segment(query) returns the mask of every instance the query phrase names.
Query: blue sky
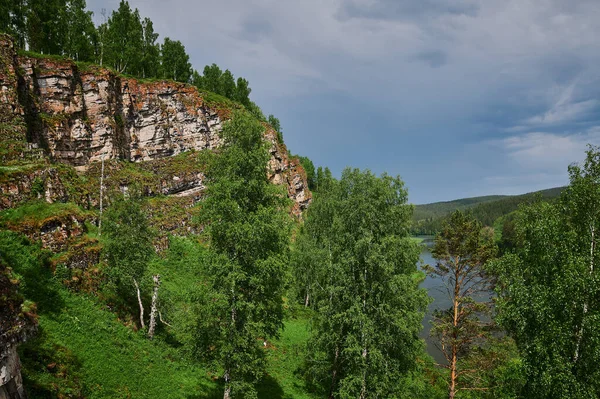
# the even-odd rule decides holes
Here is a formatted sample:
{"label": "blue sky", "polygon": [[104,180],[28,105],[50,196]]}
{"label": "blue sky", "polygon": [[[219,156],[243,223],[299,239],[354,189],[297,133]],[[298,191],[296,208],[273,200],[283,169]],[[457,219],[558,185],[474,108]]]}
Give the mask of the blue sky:
{"label": "blue sky", "polygon": [[[600,145],[600,0],[263,0],[177,0],[130,0],[130,5],[152,19],[161,41],[166,37],[183,41],[196,70],[212,62],[250,80],[252,98],[264,111],[280,118],[286,143],[292,152],[310,157],[316,165],[329,166],[337,176],[346,165],[402,176],[407,185],[411,202],[423,203],[488,194],[516,194],[567,184],[567,165],[583,159],[586,143]],[[88,0],[88,8],[101,20],[101,9],[116,10],[119,0]]]}

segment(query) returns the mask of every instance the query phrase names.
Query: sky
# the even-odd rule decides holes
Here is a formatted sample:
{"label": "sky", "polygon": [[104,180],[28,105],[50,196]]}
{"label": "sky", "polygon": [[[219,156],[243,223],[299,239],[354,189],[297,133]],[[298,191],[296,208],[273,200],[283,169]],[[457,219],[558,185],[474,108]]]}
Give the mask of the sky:
{"label": "sky", "polygon": [[[267,114],[274,114],[281,122],[285,142],[292,153],[307,156],[318,166],[328,166],[337,177],[348,166],[401,176],[408,188],[410,201],[417,204],[490,194],[517,194],[568,184],[567,165],[584,160],[586,144],[600,144],[600,0],[137,0],[129,0],[130,5],[152,20],[161,42],[166,36],[184,43],[194,69],[201,71],[206,64],[215,64],[249,80],[252,89],[251,98]],[[119,0],[88,0],[88,9],[94,11],[97,23],[102,20],[101,9],[110,12],[118,7]]]}

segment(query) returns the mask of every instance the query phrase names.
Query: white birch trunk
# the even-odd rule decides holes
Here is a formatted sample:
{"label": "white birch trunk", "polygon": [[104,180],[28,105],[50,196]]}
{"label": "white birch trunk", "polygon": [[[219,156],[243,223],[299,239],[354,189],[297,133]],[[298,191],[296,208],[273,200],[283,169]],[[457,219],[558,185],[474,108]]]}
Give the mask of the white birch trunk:
{"label": "white birch trunk", "polygon": [[138,283],[134,278],[133,281],[136,288],[138,301],[139,306],[140,310],[140,324],[142,329],[145,329],[144,316],[144,310],[141,298],[141,295]]}
{"label": "white birch trunk", "polygon": [[153,278],[154,283],[152,299],[151,305],[150,316],[150,320],[148,333],[148,337],[151,339],[153,338],[155,331],[156,324],[157,306],[158,292],[160,285],[160,275],[154,275]]}

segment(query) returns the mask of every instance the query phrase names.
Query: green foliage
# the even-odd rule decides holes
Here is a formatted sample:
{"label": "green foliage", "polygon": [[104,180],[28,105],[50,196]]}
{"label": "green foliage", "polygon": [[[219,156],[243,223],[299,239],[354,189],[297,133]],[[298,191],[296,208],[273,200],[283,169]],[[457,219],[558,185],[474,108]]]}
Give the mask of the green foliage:
{"label": "green foliage", "polygon": [[142,78],[153,78],[158,76],[161,61],[160,56],[160,47],[157,41],[159,34],[154,32],[153,23],[149,18],[145,18],[142,22],[143,34],[143,40],[141,68],[141,74]]}
{"label": "green foliage", "polygon": [[175,80],[181,82],[189,82],[192,72],[191,65],[189,62],[189,55],[186,53],[185,48],[180,41],[174,41],[167,37],[166,37],[162,46],[161,47],[161,54],[162,66],[161,66],[163,77]]}
{"label": "green foliage", "polygon": [[26,35],[28,45],[30,50],[35,52],[47,54],[62,54],[62,51],[65,46],[65,38],[67,37],[68,21],[65,17],[67,9],[66,4],[66,0],[28,0],[25,7]]}
{"label": "green foliage", "polygon": [[6,0],[1,2],[0,3],[0,32],[4,32],[10,34],[15,38],[16,46],[19,48],[24,48],[25,44],[26,34],[25,25],[26,27],[26,13],[27,11],[26,6],[22,0]]}
{"label": "green foliage", "polygon": [[214,359],[224,370],[226,388],[235,397],[253,397],[255,393],[254,384],[264,373],[265,358],[259,337],[265,339],[276,336],[282,326],[283,312],[282,296],[286,271],[290,219],[286,212],[288,200],[280,189],[268,182],[266,168],[269,157],[267,145],[263,139],[264,127],[254,119],[243,113],[237,113],[223,128],[224,147],[209,167],[207,196],[203,204],[204,220],[209,222],[207,228],[210,239],[211,257],[208,263],[208,273],[212,299],[206,315],[199,327],[200,346],[204,348],[205,355]]}
{"label": "green foliage", "polygon": [[314,191],[318,193],[320,191],[327,191],[333,183],[334,179],[331,172],[328,167],[322,168],[323,167],[318,167],[315,177],[314,186]]}
{"label": "green foliage", "polygon": [[159,309],[162,318],[168,325],[160,322],[158,334],[166,337],[177,342],[181,352],[190,360],[197,358],[202,348],[197,347],[196,335],[197,326],[203,313],[202,309],[210,299],[207,294],[208,290],[206,285],[207,279],[206,265],[208,257],[206,247],[189,238],[170,236],[169,241],[169,248],[161,258],[156,258],[149,264],[148,275],[160,275],[162,282],[159,297]]}
{"label": "green foliage", "polygon": [[16,208],[10,208],[0,212],[0,226],[26,227],[30,225],[33,229],[41,227],[44,221],[51,218],[58,219],[64,218],[72,215],[85,217],[90,214],[82,210],[76,205],[72,203],[48,203],[44,201],[36,201],[28,203]]}
{"label": "green foliage", "polygon": [[92,20],[92,11],[86,11],[86,0],[69,0],[66,6],[65,17],[67,21],[67,32],[64,45],[63,54],[77,61],[93,61],[95,54],[95,45],[97,42],[97,32]]}
{"label": "green foliage", "polygon": [[102,40],[103,62],[110,66],[120,73],[129,73],[137,75],[141,75],[141,62],[143,58],[144,41],[142,24],[138,10],[132,10],[127,1],[121,0],[118,10],[113,11],[105,26],[99,29],[106,31],[102,35]]}
{"label": "green foliage", "polygon": [[514,196],[492,196],[476,197],[422,205],[416,205],[413,217],[413,226],[411,230],[413,234],[422,235],[430,235],[439,232],[444,221],[454,210],[468,211],[485,226],[493,226],[497,219],[510,213],[516,211],[521,204],[530,203],[536,200],[538,196],[547,200],[551,200],[559,196],[564,187],[555,188]]}
{"label": "green foliage", "polygon": [[[249,82],[245,79],[239,76],[237,80],[236,94],[235,99],[242,104],[247,107],[251,107],[251,103],[249,97],[251,90],[249,86]],[[261,118],[264,120],[264,116]]]}
{"label": "green foliage", "polygon": [[227,69],[220,77],[220,82],[219,87],[223,95],[228,98],[233,99],[235,98],[237,89],[234,77],[232,73]]}
{"label": "green foliage", "polygon": [[277,133],[277,136],[279,143],[283,144],[284,143],[283,138],[283,136],[280,122],[278,118],[277,118],[272,114],[268,116],[267,121],[273,128]]}
{"label": "green foliage", "polygon": [[316,190],[316,174],[314,165],[312,161],[308,157],[302,156],[297,156],[302,166],[306,173],[307,180],[308,186],[310,190]]}
{"label": "green foliage", "polygon": [[108,263],[107,273],[111,281],[115,285],[118,295],[124,300],[130,303],[134,301],[135,290],[139,285],[149,262],[154,254],[154,249],[152,245],[153,234],[149,228],[146,216],[142,211],[140,203],[133,199],[122,198],[115,201],[103,216],[103,231],[104,250]]}
{"label": "green foliage", "polygon": [[469,386],[470,383],[480,383],[477,379],[470,378],[474,373],[474,369],[463,366],[464,358],[469,356],[474,348],[483,346],[489,337],[489,323],[484,321],[486,315],[489,319],[489,305],[478,298],[491,289],[491,282],[484,273],[484,265],[496,255],[497,249],[491,229],[486,229],[472,216],[456,210],[444,224],[441,232],[436,236],[432,252],[436,263],[425,267],[427,273],[442,280],[451,305],[450,309],[438,309],[434,315],[431,335],[437,339],[438,345],[447,362],[446,366],[450,371],[448,384],[450,398],[454,398],[457,392],[462,389],[477,389],[488,388],[479,385]]}
{"label": "green foliage", "polygon": [[[321,190],[306,215],[306,224],[302,234],[309,236],[298,240],[305,257],[300,253],[295,256],[297,273],[304,273],[313,278],[308,287],[312,305],[316,311],[313,323],[313,335],[308,345],[307,374],[314,383],[332,396],[343,398],[358,397],[407,397],[412,382],[411,373],[416,370],[416,360],[423,352],[423,346],[418,337],[424,310],[428,301],[424,291],[417,287],[423,276],[417,272],[416,265],[420,248],[407,236],[412,208],[406,204],[407,193],[401,180],[385,175],[377,177],[368,171],[345,169],[339,182],[331,181],[326,190]],[[307,281],[299,281],[303,292]]]}
{"label": "green foliage", "polygon": [[498,321],[514,337],[523,359],[526,383],[521,393],[525,397],[548,398],[584,398],[600,396],[600,375],[596,365],[600,362],[600,335],[599,276],[597,267],[600,256],[596,243],[600,220],[600,154],[597,147],[590,147],[584,166],[573,165],[569,168],[570,184],[561,196],[560,202],[551,204],[539,202],[522,208],[515,221],[518,240],[515,250],[493,264],[492,270],[498,275]]}
{"label": "green foliage", "polygon": [[22,277],[22,293],[37,303],[39,318],[39,332],[20,348],[20,355],[23,366],[22,372],[29,398],[83,397],[94,399],[133,398],[180,398],[198,392],[204,393],[206,398],[212,398],[212,392],[218,388],[210,379],[205,369],[199,365],[182,359],[178,351],[162,340],[148,341],[145,336],[121,324],[115,315],[93,297],[74,294],[62,287],[44,264],[49,254],[15,233],[0,231],[0,252],[2,260]]}

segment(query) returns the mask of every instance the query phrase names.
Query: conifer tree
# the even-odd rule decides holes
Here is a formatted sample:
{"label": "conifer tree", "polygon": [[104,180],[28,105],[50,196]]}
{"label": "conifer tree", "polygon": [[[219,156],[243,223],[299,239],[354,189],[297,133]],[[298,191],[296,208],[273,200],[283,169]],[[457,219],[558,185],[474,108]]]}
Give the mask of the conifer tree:
{"label": "conifer tree", "polygon": [[427,270],[430,275],[441,278],[451,304],[450,309],[440,309],[436,312],[431,333],[437,340],[438,348],[443,354],[447,362],[446,367],[450,370],[448,385],[449,398],[453,399],[461,389],[478,389],[483,387],[466,386],[462,382],[468,373],[478,372],[462,367],[462,360],[476,347],[484,345],[489,323],[482,321],[481,316],[487,314],[489,319],[490,302],[481,299],[491,288],[490,281],[484,270],[485,263],[495,256],[497,251],[491,230],[485,228],[471,216],[460,211],[455,211],[444,224],[441,232],[436,236],[432,254],[437,261],[435,265],[428,265]]}
{"label": "conifer tree", "polygon": [[148,18],[144,18],[142,23],[143,33],[143,46],[142,50],[141,73],[142,78],[152,78],[158,76],[160,65],[160,47],[157,41],[159,35],[154,30],[152,21]]}

